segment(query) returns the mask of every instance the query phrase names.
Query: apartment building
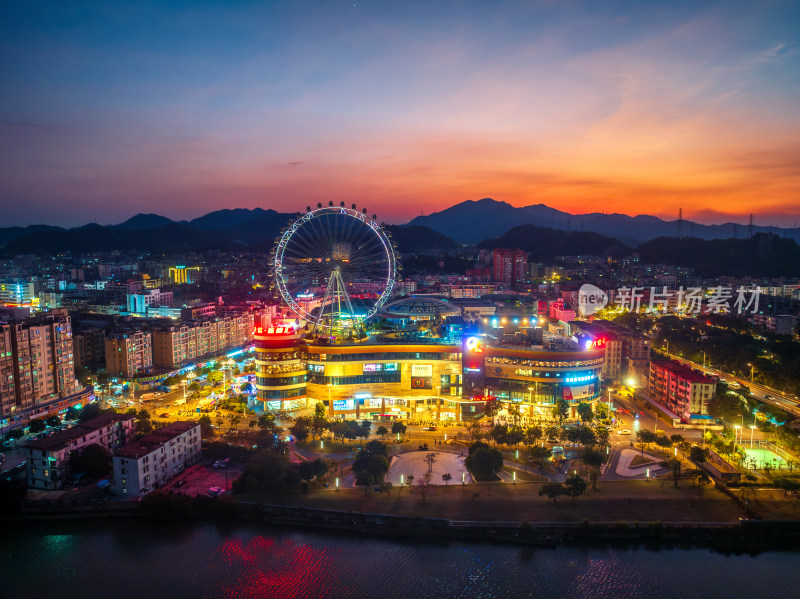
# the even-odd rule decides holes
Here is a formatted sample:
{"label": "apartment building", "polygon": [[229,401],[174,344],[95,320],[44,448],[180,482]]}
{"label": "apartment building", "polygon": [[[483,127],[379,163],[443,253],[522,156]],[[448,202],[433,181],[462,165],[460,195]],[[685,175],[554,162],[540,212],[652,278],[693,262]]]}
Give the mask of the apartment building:
{"label": "apartment building", "polygon": [[89,328],[73,332],[73,351],[75,367],[105,366],[105,347],[106,331],[102,328]]}
{"label": "apartment building", "polygon": [[242,313],[242,314],[191,321],[176,325],[163,325],[153,330],[153,362],[156,367],[172,369],[192,360],[241,346],[250,342],[253,337],[254,313]]}
{"label": "apartment building", "polygon": [[146,314],[150,306],[156,307],[159,306],[170,306],[173,301],[173,292],[163,292],[157,289],[148,289],[146,293],[140,293],[128,294],[126,300],[127,311],[133,313]]}
{"label": "apartment building", "polygon": [[109,374],[122,376],[128,378],[133,377],[140,373],[149,371],[153,366],[152,333],[141,330],[132,329],[112,333],[105,339],[105,349],[106,369]]}
{"label": "apartment building", "polygon": [[177,421],[120,449],[113,456],[114,486],[114,495],[132,497],[144,495],[161,486],[188,467],[201,460],[201,437],[200,426],[197,422]]}
{"label": "apartment building", "polygon": [[715,380],[701,373],[694,371],[683,365],[670,360],[653,360],[650,365],[650,371],[648,385],[648,391],[651,398],[665,407],[687,423],[693,416],[708,415],[708,403],[714,397],[716,390],[716,384]]}
{"label": "apartment building", "polygon": [[37,406],[78,393],[80,386],[74,375],[74,364],[71,322],[66,310],[60,309],[23,320],[0,323],[0,419],[8,419],[23,411],[33,411]]}
{"label": "apartment building", "polygon": [[69,476],[69,461],[74,452],[80,452],[89,445],[97,444],[112,452],[123,446],[133,438],[135,417],[130,415],[106,413],[98,417],[55,434],[45,439],[29,442],[25,450],[27,454],[27,466],[28,486],[34,489],[53,490],[62,488]]}

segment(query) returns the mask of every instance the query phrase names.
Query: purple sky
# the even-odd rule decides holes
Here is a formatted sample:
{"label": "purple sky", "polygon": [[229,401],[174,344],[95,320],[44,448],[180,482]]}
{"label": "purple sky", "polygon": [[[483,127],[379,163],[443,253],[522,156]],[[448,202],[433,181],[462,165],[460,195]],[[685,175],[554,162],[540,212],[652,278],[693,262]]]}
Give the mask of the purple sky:
{"label": "purple sky", "polygon": [[5,1],[0,29],[3,84],[0,96],[0,202],[4,226],[43,223],[67,226],[119,222],[139,212],[155,212],[176,219],[190,219],[219,208],[261,207],[293,212],[317,201],[356,201],[388,222],[402,222],[461,201],[492,197],[518,206],[541,203],[575,213],[598,211],[678,215],[705,222],[746,221],[752,211],[758,224],[793,226],[800,217],[800,66],[798,51],[800,5],[796,2],[396,2],[130,2],[97,3]]}

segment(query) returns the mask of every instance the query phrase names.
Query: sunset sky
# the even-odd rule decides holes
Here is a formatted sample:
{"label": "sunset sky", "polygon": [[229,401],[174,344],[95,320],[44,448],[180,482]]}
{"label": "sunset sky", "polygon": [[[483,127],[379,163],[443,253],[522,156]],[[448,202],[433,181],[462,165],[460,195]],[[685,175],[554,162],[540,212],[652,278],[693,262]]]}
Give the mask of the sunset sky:
{"label": "sunset sky", "polygon": [[119,222],[139,212],[155,212],[176,219],[190,219],[219,208],[257,207],[295,212],[319,201],[355,201],[388,222],[400,223],[462,201],[490,197],[518,206],[543,203],[565,211],[643,213],[675,218],[681,206],[685,216],[702,222],[746,221],[752,211],[758,224],[794,226],[800,217],[800,2],[566,1],[285,1],[55,2],[5,0],[0,25],[0,186],[1,226],[41,223],[72,226],[95,220],[103,224]]}

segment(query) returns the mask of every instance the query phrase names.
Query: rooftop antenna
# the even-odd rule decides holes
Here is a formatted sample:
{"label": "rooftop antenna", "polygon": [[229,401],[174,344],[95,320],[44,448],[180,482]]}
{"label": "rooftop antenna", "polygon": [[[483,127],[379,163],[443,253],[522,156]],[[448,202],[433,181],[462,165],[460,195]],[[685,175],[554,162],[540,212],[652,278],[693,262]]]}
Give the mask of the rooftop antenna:
{"label": "rooftop antenna", "polygon": [[679,208],[678,221],[677,225],[678,231],[678,239],[682,238],[682,229],[683,223],[682,212],[682,208]]}
{"label": "rooftop antenna", "polygon": [[749,238],[752,238],[753,234],[753,216],[752,212],[749,216],[749,220],[748,235]]}

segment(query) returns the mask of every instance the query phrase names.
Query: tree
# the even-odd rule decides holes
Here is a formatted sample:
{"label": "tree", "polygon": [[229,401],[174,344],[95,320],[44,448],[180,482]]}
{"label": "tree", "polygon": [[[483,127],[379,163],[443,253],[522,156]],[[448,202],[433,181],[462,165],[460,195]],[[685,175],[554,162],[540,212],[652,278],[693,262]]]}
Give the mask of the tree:
{"label": "tree", "polygon": [[395,420],[392,424],[391,429],[391,434],[394,435],[400,434],[401,436],[405,434],[407,427],[405,424],[399,421]]}
{"label": "tree", "polygon": [[560,426],[569,414],[569,405],[567,401],[562,397],[558,397],[555,402],[553,409],[553,413],[554,417],[558,420]]}
{"label": "tree", "polygon": [[518,426],[520,420],[522,416],[521,410],[519,405],[515,404],[510,404],[507,410],[509,417],[515,426]]}
{"label": "tree", "polygon": [[546,427],[544,433],[547,439],[556,440],[559,436],[560,430],[558,426],[550,424]]}
{"label": "tree", "polygon": [[659,466],[663,468],[669,469],[673,474],[674,486],[677,489],[681,472],[681,461],[674,458],[669,459],[664,461],[659,462]]}
{"label": "tree", "polygon": [[509,446],[516,446],[523,441],[525,434],[520,427],[515,425],[508,429],[507,438],[506,440]]}
{"label": "tree", "polygon": [[131,415],[135,417],[137,416],[138,412],[138,410],[134,407],[130,407],[125,411],[124,415]]}
{"label": "tree", "polygon": [[591,488],[596,491],[596,485],[598,480],[601,473],[601,469],[597,466],[589,467],[589,477],[591,484]]}
{"label": "tree", "polygon": [[549,482],[542,485],[538,492],[539,496],[547,496],[553,500],[555,506],[557,502],[557,497],[566,494],[568,492],[562,484],[557,482]]}
{"label": "tree", "polygon": [[201,437],[206,438],[213,437],[214,433],[212,422],[210,416],[207,414],[203,414],[198,418],[198,422],[201,427]]}
{"label": "tree", "polygon": [[197,392],[201,390],[201,386],[199,382],[195,381],[193,381],[187,386],[187,390],[191,393],[193,393]]}
{"label": "tree", "polygon": [[65,421],[74,421],[79,417],[80,411],[73,406],[69,406],[65,414]]}
{"label": "tree", "polygon": [[240,388],[241,390],[242,391],[247,393],[251,392],[253,388],[252,384],[248,381],[248,382],[243,383]]}
{"label": "tree", "polygon": [[678,434],[674,434],[670,436],[670,440],[672,444],[676,446],[680,446],[680,444],[684,442],[684,438],[682,435]]}
{"label": "tree", "polygon": [[29,429],[30,433],[34,434],[39,433],[45,430],[46,426],[44,419],[40,418],[36,418],[29,422]]}
{"label": "tree", "polygon": [[300,416],[295,419],[293,424],[289,427],[289,431],[296,440],[302,443],[309,437],[311,430],[312,420],[310,417]]}
{"label": "tree", "polygon": [[494,480],[498,471],[502,468],[503,464],[502,454],[494,448],[480,447],[469,455],[465,460],[465,464],[474,478],[479,481]]}
{"label": "tree", "polygon": [[486,402],[484,406],[484,416],[492,420],[503,408],[502,402],[496,399],[493,399]]}
{"label": "tree", "polygon": [[528,450],[528,456],[529,460],[538,466],[541,474],[543,474],[544,463],[551,457],[551,449],[546,447],[534,446]]}
{"label": "tree", "polygon": [[211,383],[215,385],[222,382],[224,376],[222,372],[218,370],[213,371],[207,374],[206,379]]}
{"label": "tree", "polygon": [[238,425],[241,421],[241,417],[237,415],[238,416],[234,416],[231,420],[231,424],[235,431],[236,430],[238,429]]}
{"label": "tree", "polygon": [[702,463],[706,462],[709,456],[709,453],[707,449],[704,449],[698,446],[692,446],[689,456],[690,460],[696,463]]}
{"label": "tree", "polygon": [[508,426],[499,424],[492,427],[488,434],[488,437],[493,440],[496,444],[500,445],[504,445],[508,443]]}
{"label": "tree", "polygon": [[360,424],[357,431],[357,436],[365,440],[368,438],[371,433],[371,420],[364,419]]}
{"label": "tree", "polygon": [[315,411],[310,424],[310,431],[313,440],[319,437],[331,426],[325,415],[325,406],[319,401],[315,406]]}
{"label": "tree", "polygon": [[525,430],[524,440],[525,444],[529,447],[536,444],[542,436],[543,432],[541,427],[537,426],[529,427]]}
{"label": "tree", "polygon": [[421,496],[423,504],[425,504],[427,496],[434,494],[435,490],[434,485],[430,482],[431,476],[430,472],[424,474],[423,480],[417,481],[416,485],[413,487],[414,493],[415,492]]}
{"label": "tree", "polygon": [[703,471],[701,471],[697,478],[698,492],[698,498],[702,499],[704,489],[705,485],[710,484],[710,479],[707,473]]}
{"label": "tree", "polygon": [[469,434],[471,442],[479,440],[481,437],[482,427],[480,421],[474,420],[469,422],[466,426],[467,433]]}
{"label": "tree", "polygon": [[386,438],[389,434],[389,428],[388,430],[386,426],[381,425],[376,429],[376,433],[381,439],[385,440]]}
{"label": "tree", "polygon": [[442,480],[445,482],[446,490],[448,487],[449,481],[452,480],[452,475],[449,473],[445,473],[441,475]]}
{"label": "tree", "polygon": [[356,478],[357,484],[369,485],[381,483],[385,475],[389,468],[389,462],[387,458],[388,452],[385,444],[377,440],[369,442],[356,456],[352,465],[352,470]]}
{"label": "tree", "polygon": [[248,480],[248,478],[252,478],[255,484],[252,482],[246,486],[255,486],[255,488],[246,490],[255,490],[262,489],[266,490],[281,487],[285,481],[285,477],[290,465],[288,457],[277,452],[267,449],[262,449],[251,456],[247,463],[241,476],[237,481],[237,486]]}
{"label": "tree", "polygon": [[575,497],[583,494],[586,490],[588,485],[584,479],[579,474],[574,474],[566,478],[565,485],[572,497],[572,503]]}
{"label": "tree", "polygon": [[662,432],[661,434],[656,435],[655,440],[656,445],[663,449],[669,448],[672,444],[669,438],[665,436]]}
{"label": "tree", "polygon": [[587,423],[591,422],[593,420],[594,416],[591,405],[584,402],[580,402],[577,407],[577,412],[582,422]]}
{"label": "tree", "polygon": [[45,424],[49,427],[55,427],[60,425],[61,424],[61,420],[59,416],[57,415],[51,415],[45,420]]}
{"label": "tree", "polygon": [[431,453],[426,454],[425,459],[427,463],[428,467],[428,473],[432,473],[433,466],[437,459],[437,455],[436,454],[431,452]]}
{"label": "tree", "polygon": [[24,433],[22,429],[12,429],[6,434],[6,438],[9,439],[14,439],[14,440],[22,438],[24,435]]}
{"label": "tree", "polygon": [[73,452],[70,458],[70,467],[74,473],[84,473],[90,478],[98,478],[107,474],[111,471],[112,462],[110,452],[99,444],[90,444],[79,453]]}

